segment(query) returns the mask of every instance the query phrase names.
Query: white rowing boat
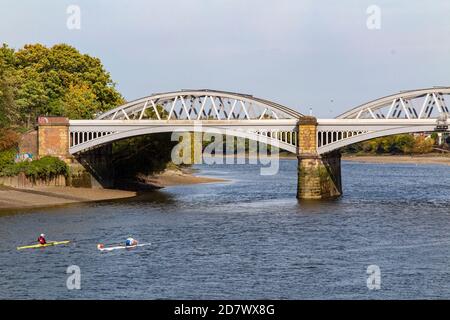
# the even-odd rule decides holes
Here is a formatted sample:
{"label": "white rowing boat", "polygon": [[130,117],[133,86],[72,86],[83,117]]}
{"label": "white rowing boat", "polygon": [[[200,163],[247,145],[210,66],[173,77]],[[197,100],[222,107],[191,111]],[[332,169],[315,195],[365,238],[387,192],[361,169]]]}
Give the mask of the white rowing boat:
{"label": "white rowing boat", "polygon": [[130,246],[121,245],[112,247],[102,247],[99,245],[97,245],[98,250],[103,251],[111,251],[121,249],[130,249],[138,247],[146,246],[152,244],[150,243],[141,243],[143,244],[139,244]]}

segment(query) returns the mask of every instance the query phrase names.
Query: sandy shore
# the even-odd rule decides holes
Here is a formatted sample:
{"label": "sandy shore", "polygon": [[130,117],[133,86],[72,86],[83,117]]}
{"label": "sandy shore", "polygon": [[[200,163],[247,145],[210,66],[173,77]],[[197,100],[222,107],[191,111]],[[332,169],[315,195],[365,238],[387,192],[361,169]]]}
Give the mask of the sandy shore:
{"label": "sandy shore", "polygon": [[370,156],[362,155],[358,156],[354,156],[344,155],[341,160],[352,161],[370,163],[399,163],[422,164],[431,164],[450,165],[450,156],[438,155],[417,155],[413,156],[401,155],[390,155]]}
{"label": "sandy shore", "polygon": [[136,192],[119,190],[105,189],[74,188],[72,187],[38,187],[30,189],[20,189],[5,187],[0,187],[0,210],[19,209],[54,206],[74,203],[96,201],[127,198],[136,196]]}
{"label": "sandy shore", "polygon": [[[5,211],[19,209],[25,209],[43,207],[48,207],[76,203],[99,201],[130,198],[138,195],[137,191],[110,189],[75,188],[71,187],[37,187],[29,189],[19,189],[0,186],[0,212]],[[220,182],[225,180],[206,177],[196,176],[184,172],[168,171],[147,178],[151,187],[160,188],[177,185],[204,183]]]}
{"label": "sandy shore", "polygon": [[178,185],[187,185],[192,184],[207,183],[222,182],[227,180],[216,178],[197,176],[193,175],[193,171],[189,168],[181,170],[172,170],[164,171],[163,173],[155,174],[151,176],[143,177],[142,179],[145,183],[159,188]]}

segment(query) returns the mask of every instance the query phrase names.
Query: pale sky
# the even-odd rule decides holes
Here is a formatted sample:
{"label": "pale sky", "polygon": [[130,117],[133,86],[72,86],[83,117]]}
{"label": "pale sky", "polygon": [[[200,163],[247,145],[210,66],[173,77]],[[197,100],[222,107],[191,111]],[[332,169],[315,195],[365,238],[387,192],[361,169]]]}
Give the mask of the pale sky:
{"label": "pale sky", "polygon": [[[450,85],[450,0],[421,1],[357,0],[279,0],[275,1],[249,0],[163,0],[159,1],[91,0],[78,1],[52,0],[0,0],[0,40],[17,49],[28,43],[42,43],[48,46],[58,43],[67,43],[86,53],[100,58],[126,99],[133,100],[153,93],[183,89],[206,88],[251,94],[277,102],[307,114],[311,107],[315,116],[330,118],[367,101],[403,90]],[[65,12],[69,5],[78,5],[81,11],[81,30],[69,30],[65,24],[69,15]],[[367,29],[367,7],[375,5],[381,9],[381,29]]]}

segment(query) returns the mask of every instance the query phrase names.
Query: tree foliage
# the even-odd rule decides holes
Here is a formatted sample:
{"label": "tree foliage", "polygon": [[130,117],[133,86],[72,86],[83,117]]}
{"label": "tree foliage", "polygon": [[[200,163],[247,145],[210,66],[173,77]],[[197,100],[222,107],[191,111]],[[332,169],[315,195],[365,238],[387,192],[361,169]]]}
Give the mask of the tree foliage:
{"label": "tree foliage", "polygon": [[19,139],[19,134],[15,131],[11,129],[7,128],[0,128],[0,151],[1,151],[13,148],[13,147],[17,147]]}
{"label": "tree foliage", "polygon": [[99,59],[80,52],[67,44],[58,44],[49,48],[39,44],[26,45],[17,51],[4,44],[0,49],[0,127],[16,126],[30,128],[35,124],[37,116],[42,115],[67,116],[76,119],[90,119],[97,113],[105,111],[122,103],[124,99],[115,88],[115,84]]}
{"label": "tree foliage", "polygon": [[[66,44],[59,44],[49,47],[39,44],[26,45],[17,51],[4,44],[0,48],[0,175],[15,175],[21,173],[34,178],[44,178],[67,173],[67,166],[57,158],[45,157],[29,162],[14,163],[14,158],[17,152],[19,136],[16,132],[34,127],[38,115],[66,116],[72,119],[91,119],[97,114],[122,104],[124,99],[115,88],[115,84],[99,59],[85,54]],[[123,176],[132,176],[136,173],[146,173],[164,169],[169,161],[172,144],[168,133],[134,138],[114,143],[114,166]],[[161,105],[156,106],[160,116],[164,117],[168,114]],[[145,112],[152,118],[158,118],[152,107]]]}
{"label": "tree foliage", "polygon": [[347,147],[342,151],[349,153],[367,153],[382,154],[384,153],[395,154],[429,153],[433,151],[433,148],[435,141],[432,137],[426,137],[422,135],[400,134],[402,135],[395,135],[378,138],[362,142]]}

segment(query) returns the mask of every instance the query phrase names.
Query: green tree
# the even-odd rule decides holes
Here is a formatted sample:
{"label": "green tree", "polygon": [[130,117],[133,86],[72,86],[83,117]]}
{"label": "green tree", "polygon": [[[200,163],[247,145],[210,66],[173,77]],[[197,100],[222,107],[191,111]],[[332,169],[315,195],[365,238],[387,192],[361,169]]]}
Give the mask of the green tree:
{"label": "green tree", "polygon": [[415,143],[414,137],[412,135],[408,134],[401,134],[403,135],[399,135],[393,136],[395,145],[396,146],[395,151],[399,153],[410,153]]}
{"label": "green tree", "polygon": [[377,138],[366,141],[344,148],[343,151],[349,153],[361,152],[366,153],[385,153],[396,154],[407,153],[405,154],[414,153],[425,153],[433,151],[434,139],[432,138],[427,138],[420,136],[415,137],[411,134],[399,134],[401,135],[396,135]]}
{"label": "green tree", "polygon": [[100,109],[99,104],[93,91],[85,84],[80,85],[70,85],[68,90],[63,98],[62,103],[64,114],[68,117],[72,119],[91,119],[94,115],[94,111]]}
{"label": "green tree", "polygon": [[[0,49],[0,175],[14,175],[21,172],[33,177],[50,175],[65,169],[52,159],[42,159],[37,162],[12,164],[18,142],[17,131],[34,127],[38,115],[66,116],[73,119],[90,119],[96,114],[120,105],[125,101],[115,88],[115,84],[99,59],[80,52],[73,47],[66,44],[59,44],[49,47],[39,44],[29,44],[18,50],[11,49],[5,43]],[[170,134],[159,134],[120,141],[113,144],[113,152],[114,166],[121,175],[126,177],[133,176],[137,173],[146,173],[164,169],[170,161],[171,148],[175,143],[170,141]],[[167,111],[158,104],[157,109],[161,117],[167,117]],[[156,120],[156,114],[152,107],[147,109],[147,116]]]}
{"label": "green tree", "polygon": [[40,75],[34,70],[30,69],[26,72],[27,74],[25,81],[24,79],[18,90],[16,101],[21,115],[22,121],[27,128],[30,128],[34,123],[34,121],[39,114],[48,114],[47,110],[46,110],[50,100],[46,93],[46,89],[40,79]]}
{"label": "green tree", "polygon": [[5,45],[0,48],[0,129],[3,128],[8,127],[15,122],[16,122],[19,116],[19,111],[17,110],[17,106],[15,102],[15,97],[17,77],[13,66],[14,64],[14,51]]}
{"label": "green tree", "polygon": [[49,48],[39,44],[27,45],[17,51],[9,48],[5,44],[0,50],[0,124],[9,122],[13,119],[24,127],[29,128],[33,126],[38,115],[56,115],[80,118],[90,118],[96,113],[107,110],[123,103],[123,98],[115,88],[115,84],[99,59],[82,53],[67,44],[59,44]]}

